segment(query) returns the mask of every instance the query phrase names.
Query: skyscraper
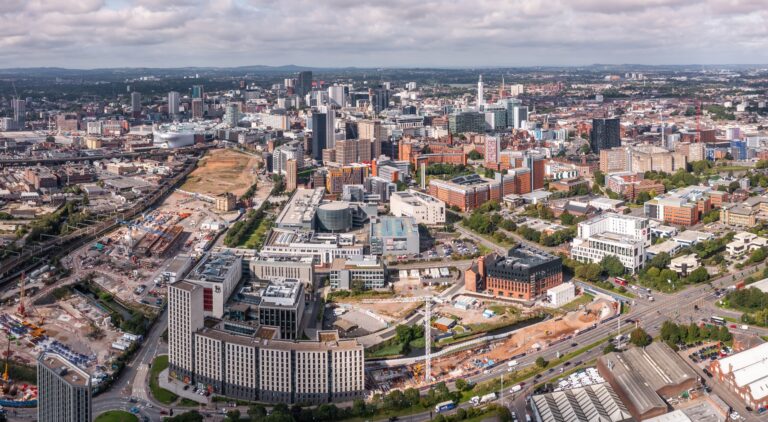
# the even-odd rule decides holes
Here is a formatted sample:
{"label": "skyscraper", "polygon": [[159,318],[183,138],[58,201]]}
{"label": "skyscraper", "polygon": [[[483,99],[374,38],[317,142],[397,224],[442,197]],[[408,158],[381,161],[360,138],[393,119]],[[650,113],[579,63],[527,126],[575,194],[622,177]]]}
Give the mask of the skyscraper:
{"label": "skyscraper", "polygon": [[92,418],[92,405],[91,378],[89,374],[82,370],[59,354],[46,352],[38,356],[37,369],[38,401],[38,422],[90,422]]}
{"label": "skyscraper", "polygon": [[369,91],[369,100],[372,106],[374,113],[378,114],[382,111],[388,108],[389,104],[390,97],[390,93],[388,89],[384,86],[379,86]]}
{"label": "skyscraper", "polygon": [[298,96],[303,97],[312,90],[312,81],[313,75],[311,71],[303,71],[299,73],[296,82],[296,86],[295,91]]}
{"label": "skyscraper", "polygon": [[204,326],[204,316],[201,308],[204,300],[204,287],[185,281],[179,281],[169,286],[168,291],[168,344],[169,366],[169,377],[190,382],[194,372],[194,349],[193,344],[194,338],[193,333]]}
{"label": "skyscraper", "polygon": [[385,135],[380,121],[376,120],[362,120],[358,122],[358,137],[361,139],[366,139],[371,140],[371,158],[377,159],[382,153],[381,144]]}
{"label": "skyscraper", "polygon": [[619,118],[599,118],[597,119],[593,119],[592,128],[590,135],[590,146],[593,152],[598,153],[603,149],[615,148],[621,146],[620,131],[620,122]]}
{"label": "skyscraper", "polygon": [[240,119],[239,111],[238,107],[236,103],[229,103],[226,107],[223,121],[230,127],[236,127]]}
{"label": "skyscraper", "polygon": [[25,128],[25,124],[26,102],[21,99],[12,99],[12,106],[14,113],[14,122],[18,130],[22,130]]}
{"label": "skyscraper", "polygon": [[131,107],[133,116],[136,117],[140,116],[141,112],[141,94],[135,91],[131,93]]}
{"label": "skyscraper", "polygon": [[336,155],[336,162],[343,166],[346,166],[351,164],[357,162],[358,150],[358,144],[357,140],[348,139],[346,140],[341,140],[337,142],[335,147]]}
{"label": "skyscraper", "polygon": [[477,101],[478,109],[482,107],[485,103],[484,96],[484,86],[482,78],[482,74],[481,76],[480,74],[477,86]]}
{"label": "skyscraper", "polygon": [[286,161],[286,191],[289,192],[296,190],[297,186],[298,168],[297,163],[295,159],[290,159]]}
{"label": "skyscraper", "polygon": [[204,110],[203,108],[204,104],[202,99],[200,98],[196,98],[192,99],[191,107],[192,115],[193,118],[202,118],[204,114]]}
{"label": "skyscraper", "polygon": [[322,150],[327,147],[327,136],[328,114],[317,111],[312,113],[312,157],[316,160],[322,160]]}
{"label": "skyscraper", "polygon": [[204,89],[203,85],[193,85],[192,90],[192,97],[193,99],[198,98],[202,99],[204,94]]}
{"label": "skyscraper", "polygon": [[334,106],[342,107],[346,107],[346,102],[345,87],[343,86],[336,85],[328,87],[328,93],[330,104]]}
{"label": "skyscraper", "polygon": [[526,106],[519,105],[512,108],[512,115],[513,119],[512,122],[512,126],[516,129],[521,129],[523,121],[527,121],[528,111],[528,107]]}
{"label": "skyscraper", "polygon": [[180,100],[180,94],[174,91],[170,91],[168,95],[168,115],[173,116],[179,114]]}

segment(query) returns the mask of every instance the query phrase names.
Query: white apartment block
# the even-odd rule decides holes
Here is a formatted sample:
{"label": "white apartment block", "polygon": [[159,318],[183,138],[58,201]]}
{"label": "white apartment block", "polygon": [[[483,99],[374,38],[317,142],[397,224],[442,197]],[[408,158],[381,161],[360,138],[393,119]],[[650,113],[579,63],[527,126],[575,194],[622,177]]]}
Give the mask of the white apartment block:
{"label": "white apartment block", "polygon": [[182,380],[191,378],[194,372],[194,359],[193,336],[196,331],[203,327],[204,317],[198,306],[203,302],[203,287],[184,281],[180,281],[169,286],[168,293],[168,329],[169,371],[170,377]]}
{"label": "white apartment block", "polygon": [[609,213],[604,214],[579,224],[577,237],[572,241],[571,257],[579,262],[598,263],[607,255],[612,255],[617,257],[629,272],[634,273],[643,267],[645,261],[646,247],[650,246],[650,231],[647,218],[629,216]]}
{"label": "white apartment block", "polygon": [[390,210],[393,215],[397,217],[413,217],[417,224],[436,225],[445,223],[445,218],[446,206],[444,202],[436,198],[414,190],[394,192],[390,195]]}

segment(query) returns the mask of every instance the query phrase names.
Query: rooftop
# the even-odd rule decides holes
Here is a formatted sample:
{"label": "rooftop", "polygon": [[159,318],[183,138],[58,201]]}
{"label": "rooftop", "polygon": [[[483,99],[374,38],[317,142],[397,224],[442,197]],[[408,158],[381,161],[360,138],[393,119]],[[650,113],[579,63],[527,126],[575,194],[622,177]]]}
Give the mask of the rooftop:
{"label": "rooftop", "polygon": [[721,370],[724,374],[733,373],[735,384],[740,387],[744,387],[748,386],[755,400],[759,400],[768,395],[768,342],[725,358],[720,359],[719,363]]}
{"label": "rooftop", "polygon": [[633,420],[631,415],[612,388],[607,383],[603,383],[580,388],[534,396],[532,400],[541,417],[543,422],[621,422]]}
{"label": "rooftop", "polygon": [[308,189],[302,188],[298,188],[278,216],[276,223],[277,227],[284,226],[293,226],[302,225],[311,226],[317,209],[324,195],[325,188]]}
{"label": "rooftop", "polygon": [[79,386],[86,387],[89,383],[90,375],[60,355],[55,353],[47,352],[40,356],[39,360],[40,364],[48,368],[56,373],[69,384],[75,386]]}
{"label": "rooftop", "polygon": [[303,292],[302,283],[295,280],[285,280],[280,282],[272,282],[266,287],[259,291],[262,306],[282,306],[291,307],[295,305]]}
{"label": "rooftop", "polygon": [[404,237],[412,235],[418,235],[418,227],[413,217],[404,217],[382,216],[371,223],[371,237]]}
{"label": "rooftop", "polygon": [[243,258],[230,252],[226,252],[210,253],[206,254],[186,278],[193,281],[203,281],[208,282],[221,283],[225,281],[229,273],[233,270],[237,261]]}

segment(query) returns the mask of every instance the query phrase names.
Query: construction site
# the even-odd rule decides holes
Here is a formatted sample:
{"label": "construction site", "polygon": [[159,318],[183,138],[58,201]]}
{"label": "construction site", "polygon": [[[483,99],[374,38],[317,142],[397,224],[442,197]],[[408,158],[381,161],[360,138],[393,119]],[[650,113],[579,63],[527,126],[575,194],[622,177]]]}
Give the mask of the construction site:
{"label": "construction site", "polygon": [[258,181],[258,171],[261,157],[231,149],[215,149],[208,152],[198,163],[197,167],[188,177],[182,189],[186,191],[214,196],[229,192],[239,196],[243,195],[254,182]]}
{"label": "construction site", "polygon": [[[468,336],[459,341],[448,343],[439,350],[430,348],[420,353],[420,357],[395,360],[393,364],[379,361],[368,373],[369,380],[378,392],[396,388],[422,387],[432,382],[452,380],[478,374],[500,364],[552,346],[570,339],[575,335],[595,328],[600,322],[616,316],[619,311],[617,303],[605,298],[601,298],[563,315],[540,318],[532,321],[541,321],[527,325],[511,325],[506,333],[503,328],[488,332],[481,336]],[[463,307],[467,297],[458,296],[455,302],[444,301],[431,304],[426,316],[430,321],[431,334],[427,340],[435,339],[435,345],[440,345],[441,339],[447,338],[478,317],[474,314],[477,310],[489,317],[484,319],[501,318],[505,315],[520,315],[521,319],[536,314],[542,316],[543,309],[532,309],[511,311],[509,303],[501,304],[488,302],[472,305],[467,309]],[[489,309],[504,310],[501,316],[496,312],[488,313]],[[459,319],[455,314],[461,314],[464,319]],[[425,361],[426,353],[431,357]]]}

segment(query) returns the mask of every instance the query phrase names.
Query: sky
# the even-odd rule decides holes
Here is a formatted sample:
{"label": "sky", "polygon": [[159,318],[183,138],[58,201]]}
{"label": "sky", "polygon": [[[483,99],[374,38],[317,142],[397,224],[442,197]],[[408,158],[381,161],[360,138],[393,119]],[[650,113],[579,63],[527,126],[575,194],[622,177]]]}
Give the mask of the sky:
{"label": "sky", "polygon": [[51,66],[68,68],[293,65],[320,67],[460,67],[615,64],[743,64],[768,63],[768,8],[763,0],[317,0],[0,0],[0,68]]}

